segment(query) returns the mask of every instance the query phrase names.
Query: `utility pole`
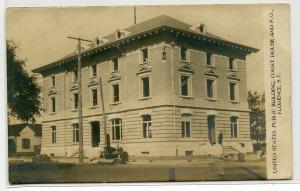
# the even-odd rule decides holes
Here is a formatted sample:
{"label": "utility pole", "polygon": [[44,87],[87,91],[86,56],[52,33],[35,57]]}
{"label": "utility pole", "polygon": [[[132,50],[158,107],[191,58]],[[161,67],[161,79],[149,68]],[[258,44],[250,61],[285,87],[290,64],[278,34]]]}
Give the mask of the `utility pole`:
{"label": "utility pole", "polygon": [[134,24],[136,24],[136,6],[134,4]]}
{"label": "utility pole", "polygon": [[101,98],[102,112],[103,119],[104,131],[104,141],[105,145],[104,149],[105,153],[108,148],[108,144],[109,146],[107,135],[106,120],[106,116],[104,102],[103,91],[102,84],[102,80],[100,76],[99,80],[100,86],[100,94]]}
{"label": "utility pole", "polygon": [[92,41],[84,39],[72,37],[66,37],[70,39],[76,40],[78,41],[77,48],[78,66],[77,70],[78,76],[78,104],[79,122],[79,163],[83,163],[83,129],[82,110],[82,92],[81,73],[81,41],[89,42],[93,42]]}

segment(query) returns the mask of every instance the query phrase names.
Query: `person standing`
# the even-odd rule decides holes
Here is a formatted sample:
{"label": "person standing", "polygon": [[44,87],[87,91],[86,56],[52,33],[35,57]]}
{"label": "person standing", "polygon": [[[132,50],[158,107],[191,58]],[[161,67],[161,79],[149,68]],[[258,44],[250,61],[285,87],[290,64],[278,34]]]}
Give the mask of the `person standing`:
{"label": "person standing", "polygon": [[223,139],[223,132],[221,130],[218,137],[218,142],[222,147]]}

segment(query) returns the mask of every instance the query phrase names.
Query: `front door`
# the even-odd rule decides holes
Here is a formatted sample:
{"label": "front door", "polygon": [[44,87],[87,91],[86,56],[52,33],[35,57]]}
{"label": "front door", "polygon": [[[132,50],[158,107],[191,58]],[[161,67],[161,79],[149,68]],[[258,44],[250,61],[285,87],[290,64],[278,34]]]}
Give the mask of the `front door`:
{"label": "front door", "polygon": [[211,115],[209,115],[207,119],[208,121],[208,136],[210,143],[211,144],[215,144],[216,142],[216,138],[215,123],[215,116]]}
{"label": "front door", "polygon": [[92,147],[98,147],[100,142],[100,123],[97,121],[93,122],[91,124],[91,141]]}

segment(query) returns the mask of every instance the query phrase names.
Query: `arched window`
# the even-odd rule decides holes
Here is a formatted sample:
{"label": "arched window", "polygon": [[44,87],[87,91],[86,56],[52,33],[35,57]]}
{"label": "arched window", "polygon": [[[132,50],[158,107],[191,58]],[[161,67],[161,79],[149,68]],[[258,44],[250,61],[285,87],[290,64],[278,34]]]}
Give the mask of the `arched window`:
{"label": "arched window", "polygon": [[152,138],[152,133],[151,126],[152,124],[151,119],[151,115],[144,115],[142,116],[143,122],[143,137],[146,138]]}
{"label": "arched window", "polygon": [[238,136],[238,130],[237,117],[235,116],[233,116],[230,118],[231,122],[230,129],[231,127],[231,138],[237,138]]}
{"label": "arched window", "polygon": [[52,144],[55,144],[56,142],[56,126],[51,126],[51,138]]}

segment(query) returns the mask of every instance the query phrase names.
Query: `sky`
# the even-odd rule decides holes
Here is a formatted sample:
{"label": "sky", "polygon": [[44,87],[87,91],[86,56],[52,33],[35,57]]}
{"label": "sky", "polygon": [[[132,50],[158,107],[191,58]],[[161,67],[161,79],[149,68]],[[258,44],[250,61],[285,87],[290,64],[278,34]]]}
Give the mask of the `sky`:
{"label": "sky", "polygon": [[[120,6],[116,7],[70,7],[60,8],[56,7],[50,8],[11,8],[6,10],[6,32],[7,40],[13,40],[18,46],[17,57],[27,60],[26,70],[30,70],[48,64],[74,51],[76,42],[65,37],[70,36],[74,36],[92,40],[97,36],[101,37],[120,29],[125,28],[133,24],[133,6]],[[249,5],[188,5],[186,6],[181,5],[177,6],[136,6],[137,23],[150,19],[163,14],[170,16],[187,23],[191,25],[195,25],[201,23],[205,24],[208,32],[219,36],[228,40],[256,48],[262,49],[263,43],[263,36],[262,9],[257,5],[253,6]],[[263,58],[262,50],[247,57],[247,83],[248,90],[256,90],[262,93],[264,89],[263,78]]]}

